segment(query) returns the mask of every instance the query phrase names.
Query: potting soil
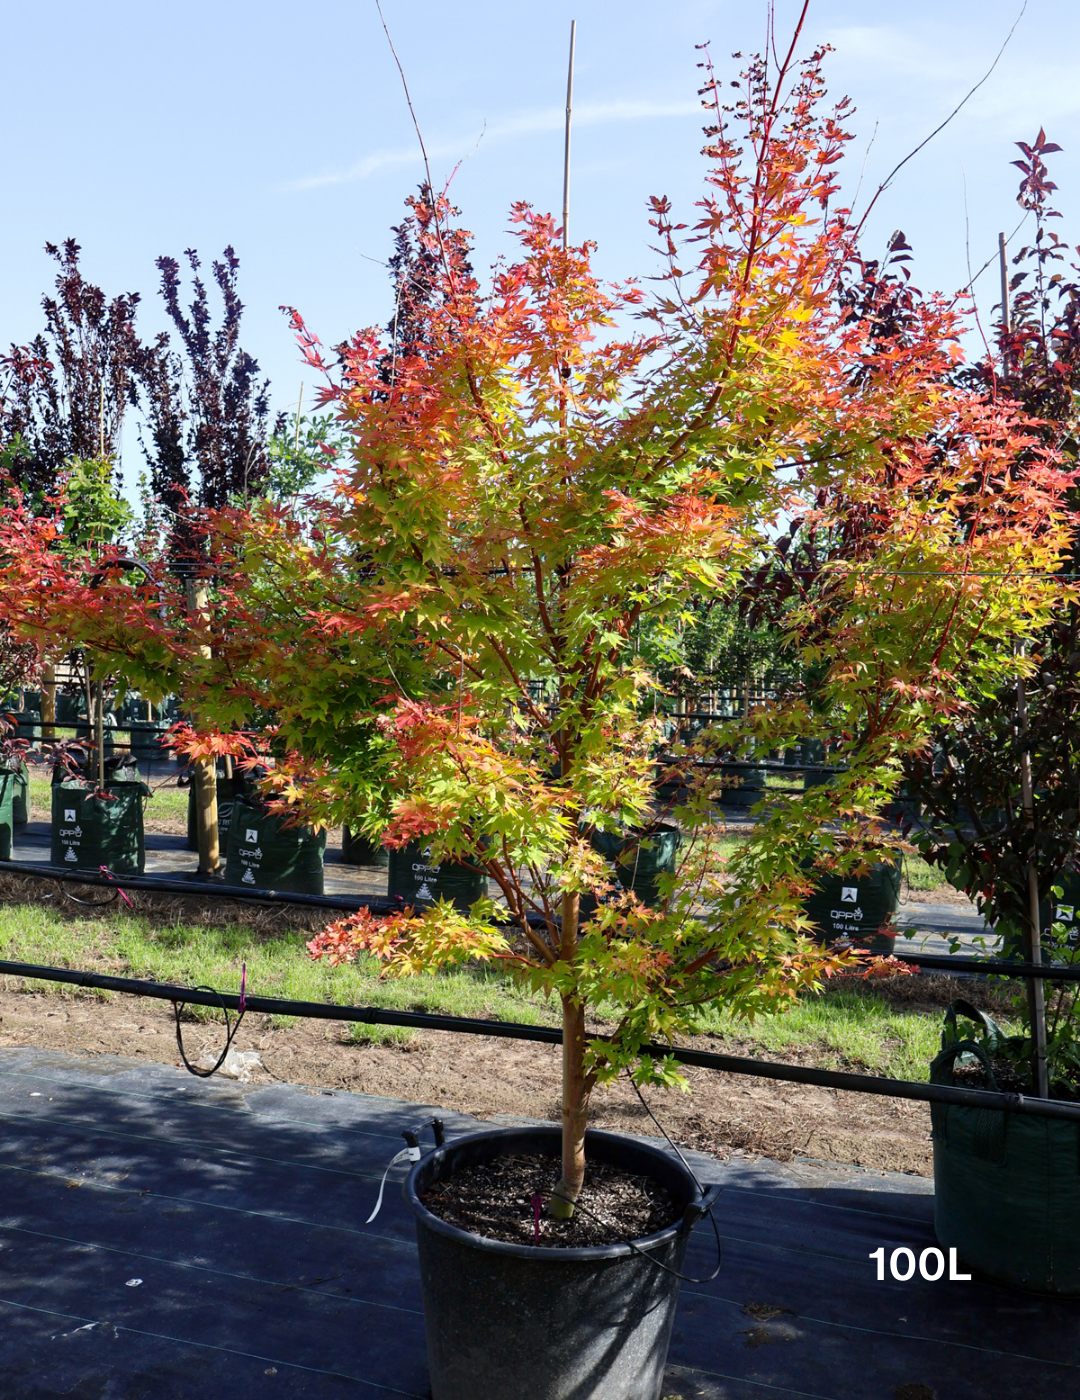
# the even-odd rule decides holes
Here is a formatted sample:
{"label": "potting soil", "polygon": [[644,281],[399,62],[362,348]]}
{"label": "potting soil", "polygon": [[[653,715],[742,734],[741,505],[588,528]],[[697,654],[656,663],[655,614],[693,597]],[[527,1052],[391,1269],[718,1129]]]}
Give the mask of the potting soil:
{"label": "potting soil", "polygon": [[427,1209],[451,1225],[486,1238],[512,1243],[571,1248],[613,1244],[640,1238],[668,1226],[677,1216],[669,1193],[660,1183],[607,1164],[592,1164],[571,1220],[549,1219],[547,1209],[561,1172],[558,1159],[537,1154],[508,1156],[473,1165],[434,1186],[422,1199]]}

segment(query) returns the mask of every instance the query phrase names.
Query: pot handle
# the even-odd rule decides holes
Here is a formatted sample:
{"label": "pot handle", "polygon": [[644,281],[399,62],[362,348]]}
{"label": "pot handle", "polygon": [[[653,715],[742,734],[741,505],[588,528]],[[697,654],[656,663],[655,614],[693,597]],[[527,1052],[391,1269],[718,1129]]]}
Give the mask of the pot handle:
{"label": "pot handle", "polygon": [[722,1192],[723,1188],[715,1183],[706,1188],[700,1200],[692,1202],[685,1209],[679,1233],[689,1233],[694,1227],[705,1215],[709,1214]]}

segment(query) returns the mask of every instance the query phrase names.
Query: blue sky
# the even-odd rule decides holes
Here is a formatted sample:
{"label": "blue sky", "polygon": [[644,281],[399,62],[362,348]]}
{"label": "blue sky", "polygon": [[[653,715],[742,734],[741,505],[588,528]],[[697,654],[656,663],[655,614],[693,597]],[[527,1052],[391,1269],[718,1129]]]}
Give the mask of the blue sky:
{"label": "blue sky", "polygon": [[[390,299],[383,266],[404,198],[423,176],[415,135],[373,0],[324,0],[317,6],[252,0],[43,0],[5,15],[6,215],[0,227],[0,340],[25,341],[40,327],[39,302],[53,275],[42,244],[74,235],[83,246],[83,271],[108,292],[140,291],[146,335],[163,327],[153,259],[194,245],[208,262],[229,242],[240,256],[246,345],[270,376],[275,407],[291,408],[305,379],[278,304],[295,303],[325,342],[389,317]],[[703,186],[695,45],[709,40],[717,67],[736,76],[732,50],[751,52],[763,44],[766,0],[552,0],[544,7],[468,1],[384,0],[384,10],[408,77],[438,181],[461,160],[451,191],[476,239],[479,270],[510,249],[506,212],[517,198],[554,211],[561,203],[561,131],[569,21],[578,19],[571,237],[596,239],[600,271],[615,278],[655,271],[644,204],[651,193],[665,193],[688,215]],[[967,281],[967,240],[975,268],[995,252],[997,232],[1017,223],[1013,141],[1033,138],[1041,124],[1064,149],[1051,166],[1061,190],[1062,236],[1080,243],[1080,60],[1080,7],[1071,0],[1031,0],[998,69],[945,132],[905,168],[879,205],[866,238],[871,254],[900,226],[914,246],[916,285],[952,291]],[[858,0],[812,0],[803,49],[822,39],[836,46],[826,68],[832,96],[850,95],[856,104],[847,178],[867,192],[943,118],[986,70],[1019,12],[1022,0],[910,0],[890,7]],[[778,33],[788,34],[798,0],[778,0]],[[993,268],[978,283],[982,303],[996,299]],[[139,467],[133,443],[126,451],[128,475]]]}

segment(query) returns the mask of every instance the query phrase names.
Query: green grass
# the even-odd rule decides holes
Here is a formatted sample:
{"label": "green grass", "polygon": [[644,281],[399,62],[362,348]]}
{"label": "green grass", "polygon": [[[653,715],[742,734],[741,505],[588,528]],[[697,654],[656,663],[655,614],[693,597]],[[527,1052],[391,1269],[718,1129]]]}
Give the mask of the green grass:
{"label": "green grass", "polygon": [[0,948],[5,958],[64,967],[106,969],[118,974],[180,984],[213,986],[223,991],[239,993],[242,963],[247,965],[247,990],[253,994],[344,1005],[361,1004],[404,1010],[437,1011],[460,1016],[522,1021],[531,1024],[554,1023],[558,1016],[543,1000],[517,988],[498,970],[482,967],[423,975],[406,979],[380,979],[377,966],[369,959],[336,968],[308,957],[304,944],[310,934],[290,930],[267,939],[245,924],[190,924],[181,922],[159,925],[137,914],[117,913],[109,917],[66,917],[40,904],[0,906]]}
{"label": "green grass", "polygon": [[[0,950],[6,959],[97,970],[185,985],[206,985],[234,993],[239,992],[241,963],[247,963],[247,990],[254,994],[343,1005],[363,1005],[537,1024],[558,1024],[558,1007],[521,986],[500,970],[480,966],[402,979],[380,979],[377,966],[368,958],[336,969],[308,957],[304,945],[310,935],[292,928],[269,936],[243,923],[194,924],[122,912],[88,916],[31,902],[0,906]],[[889,1077],[923,1080],[939,1043],[941,1013],[913,1011],[869,995],[839,989],[820,997],[802,997],[785,1013],[761,1017],[749,1025],[719,1009],[706,1013],[704,1029],[710,1035],[777,1059],[792,1051],[811,1050],[819,1063],[860,1066]],[[406,1028],[355,1026],[350,1034],[357,1043],[403,1043],[412,1034]],[[112,994],[93,993],[108,1001]],[[283,1016],[275,1024],[292,1024]]]}
{"label": "green grass", "polygon": [[735,1021],[728,1013],[717,1009],[708,1016],[708,1031],[724,1038],[750,1042],[771,1057],[782,1058],[786,1052],[810,1046],[827,1053],[816,1058],[829,1069],[861,1065],[871,1072],[893,1078],[926,1081],[930,1061],[940,1048],[941,1012],[925,1013],[902,1009],[870,996],[848,991],[836,991],[817,997],[801,997],[786,1013],[756,1019],[751,1025]]}
{"label": "green grass", "polygon": [[[907,879],[909,889],[913,891],[927,891],[940,888],[946,884],[942,872],[929,864],[918,855],[904,855],[904,873]],[[730,832],[721,835],[715,840],[716,851],[721,861],[726,861],[747,838],[745,834]]]}

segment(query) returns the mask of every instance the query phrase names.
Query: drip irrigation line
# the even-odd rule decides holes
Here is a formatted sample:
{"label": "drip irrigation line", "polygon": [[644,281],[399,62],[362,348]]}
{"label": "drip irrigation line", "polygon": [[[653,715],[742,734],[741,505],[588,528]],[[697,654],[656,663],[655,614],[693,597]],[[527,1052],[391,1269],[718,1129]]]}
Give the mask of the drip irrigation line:
{"label": "drip irrigation line", "polygon": [[[482,1035],[557,1045],[562,1043],[561,1028],[369,1007],[346,1006],[222,992],[6,960],[1,960],[0,974],[149,997],[154,999],[302,1018],[400,1026],[413,1029]],[[641,1047],[641,1054],[712,1070],[895,1098],[1001,1110],[1033,1116],[1062,1119],[1080,1124],[1080,1104],[1010,1093],[900,1080],[758,1060],[683,1047],[651,1043]]]}
{"label": "drip irrigation line", "polygon": [[124,889],[233,900],[240,902],[322,908],[354,913],[365,907],[377,914],[399,912],[403,906],[400,900],[296,893],[233,887],[217,882],[168,877],[117,875],[107,877],[94,870],[79,871],[36,861],[5,861],[0,864],[0,872],[50,880],[75,882],[84,885],[117,888],[118,882]]}

